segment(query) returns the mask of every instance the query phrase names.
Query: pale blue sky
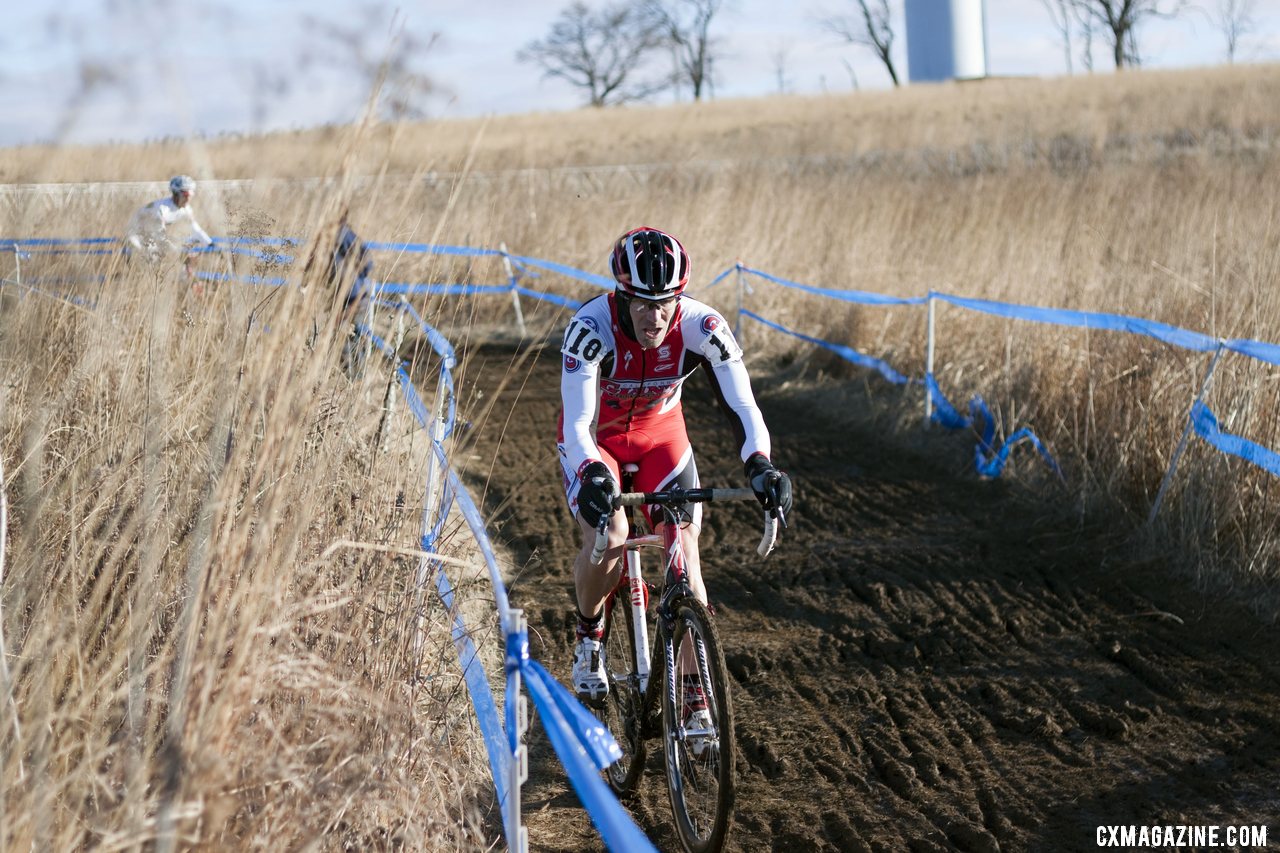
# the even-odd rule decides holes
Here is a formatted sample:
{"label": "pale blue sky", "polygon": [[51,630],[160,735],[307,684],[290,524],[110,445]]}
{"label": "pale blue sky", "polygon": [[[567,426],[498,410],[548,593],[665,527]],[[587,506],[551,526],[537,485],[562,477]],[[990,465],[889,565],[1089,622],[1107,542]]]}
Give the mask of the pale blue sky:
{"label": "pale blue sky", "polygon": [[[51,140],[76,142],[129,141],[189,133],[248,132],[352,121],[365,99],[368,84],[354,71],[353,52],[320,32],[326,22],[362,33],[364,53],[381,56],[397,7],[409,32],[420,39],[440,34],[431,47],[414,51],[416,66],[443,90],[424,102],[430,116],[454,116],[571,109],[581,103],[581,94],[562,81],[542,78],[536,68],[515,62],[516,50],[545,33],[568,0],[419,0],[399,6],[363,0],[143,0],[15,0],[6,8],[0,38],[0,146]],[[784,55],[785,88],[799,94],[841,90],[887,88],[888,76],[868,49],[840,43],[814,23],[827,12],[851,13],[853,0],[799,0],[793,3],[731,0],[712,28],[721,45],[715,97],[752,97],[778,92],[777,56]],[[986,0],[988,69],[994,75],[1061,75],[1067,71],[1062,43],[1041,0]],[[1149,21],[1140,32],[1140,51],[1148,68],[1217,65],[1226,57],[1221,33],[1206,13],[1191,9],[1174,21]],[[1255,31],[1241,45],[1238,61],[1280,61],[1280,0],[1254,0]],[[892,0],[898,15],[895,51],[900,71],[906,66],[901,0]],[[1099,38],[1094,47],[1095,69],[1110,74],[1107,46]],[[1201,10],[1213,10],[1221,0],[1198,0]],[[1074,73],[1084,73],[1077,46]]]}

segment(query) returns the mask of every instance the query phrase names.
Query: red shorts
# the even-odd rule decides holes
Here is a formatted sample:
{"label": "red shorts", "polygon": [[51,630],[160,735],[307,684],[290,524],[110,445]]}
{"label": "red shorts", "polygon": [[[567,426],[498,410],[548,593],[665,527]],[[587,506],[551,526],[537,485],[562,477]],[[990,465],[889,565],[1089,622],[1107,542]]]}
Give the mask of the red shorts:
{"label": "red shorts", "polygon": [[[676,417],[626,431],[602,430],[596,437],[605,464],[610,468],[623,491],[649,492],[665,490],[676,484],[685,489],[698,488],[699,482],[691,447],[682,417]],[[579,484],[576,471],[569,471],[562,446],[561,458],[566,496],[572,514],[577,515],[577,496]],[[700,524],[701,504],[692,504],[685,507],[694,523]],[[638,465],[638,470],[630,476],[629,485],[622,480],[622,465]],[[647,506],[642,509],[652,525],[655,520]]]}

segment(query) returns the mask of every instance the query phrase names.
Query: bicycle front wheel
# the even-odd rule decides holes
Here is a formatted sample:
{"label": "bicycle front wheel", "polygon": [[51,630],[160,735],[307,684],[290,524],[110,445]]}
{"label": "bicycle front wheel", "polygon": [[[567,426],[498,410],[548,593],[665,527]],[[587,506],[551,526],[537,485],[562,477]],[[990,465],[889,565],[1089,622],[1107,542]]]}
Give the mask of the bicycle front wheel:
{"label": "bicycle front wheel", "polygon": [[613,735],[623,755],[605,770],[604,776],[614,793],[621,798],[633,793],[643,769],[645,758],[641,712],[643,701],[636,665],[636,651],[632,609],[625,595],[617,591],[606,604],[605,645],[605,667],[609,682],[609,691],[605,706],[595,713]]}
{"label": "bicycle front wheel", "polygon": [[662,714],[667,785],[678,834],[685,849],[693,853],[721,850],[729,831],[735,797],[735,747],[733,714],[724,659],[715,625],[704,604],[691,597],[674,604],[675,620],[668,657],[674,671],[666,676]]}

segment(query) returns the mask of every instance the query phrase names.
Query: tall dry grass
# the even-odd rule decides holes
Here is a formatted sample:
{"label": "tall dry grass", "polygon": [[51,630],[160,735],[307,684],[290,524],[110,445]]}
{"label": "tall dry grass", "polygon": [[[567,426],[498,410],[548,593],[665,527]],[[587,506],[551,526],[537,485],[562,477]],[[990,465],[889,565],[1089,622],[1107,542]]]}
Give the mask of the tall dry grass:
{"label": "tall dry grass", "polygon": [[[169,279],[116,269],[94,312],[8,290],[0,321],[0,441],[13,511],[2,615],[13,684],[3,715],[4,846],[278,845],[468,847],[481,843],[485,772],[440,615],[428,607],[435,646],[423,664],[410,660],[414,561],[375,552],[327,549],[338,539],[401,545],[414,542],[423,452],[398,425],[386,451],[376,451],[383,376],[352,388],[335,367],[333,307],[319,286],[277,293],[228,286],[196,302]],[[935,290],[1016,302],[1138,315],[1223,336],[1280,340],[1276,253],[1280,68],[1255,68],[929,87],[843,97],[706,104],[378,128],[357,138],[340,129],[254,139],[0,152],[0,175],[10,182],[159,180],[174,172],[256,180],[240,188],[198,190],[196,208],[213,233],[325,239],[344,203],[367,238],[496,246],[601,272],[610,240],[641,222],[677,232],[694,257],[696,293],[731,311],[735,294],[701,286],[736,260],[799,282],[912,296]],[[1136,532],[1143,524],[1210,358],[1135,337],[1006,321],[942,307],[936,373],[955,402],[980,392],[999,414],[1003,434],[1031,425],[1063,464],[1066,488],[1019,455],[1009,475],[1087,518],[1107,515]],[[1164,510],[1138,552],[1228,584],[1276,581],[1276,479],[1191,439]],[[924,366],[922,310],[850,308],[758,283],[748,306],[799,331],[858,346],[917,376]],[[4,195],[4,235],[81,236],[115,233],[144,196]],[[1207,397],[1227,429],[1280,448],[1275,368],[1225,356]],[[490,260],[381,255],[377,274],[389,281],[503,281],[506,270]],[[510,320],[505,299],[435,297],[419,305],[465,352],[472,335]],[[747,324],[745,338],[752,355],[817,365],[812,349]],[[551,334],[566,319],[561,308],[525,304],[535,335]],[[50,274],[98,270],[99,259],[43,260]],[[591,289],[545,274],[536,286],[581,298]],[[463,372],[459,395],[482,430],[484,404],[469,392]],[[237,271],[284,275],[288,267],[237,259]],[[832,386],[850,373],[826,363],[816,382]],[[274,182],[332,174],[334,184]],[[615,171],[563,168],[638,163]]]}
{"label": "tall dry grass", "polygon": [[[90,258],[109,281],[82,286],[79,296],[99,299],[94,310],[8,286],[0,314],[0,442],[11,514],[1,608],[10,682],[1,686],[0,848],[65,850],[86,848],[483,849],[495,832],[487,765],[450,637],[452,619],[414,579],[428,447],[402,405],[390,419],[381,412],[389,374],[375,365],[354,382],[337,365],[347,329],[337,324],[333,293],[315,273],[284,290],[209,286],[199,298],[184,285],[175,262],[156,268]],[[451,570],[476,631],[493,633],[492,597],[454,523],[448,528],[446,552],[473,565]],[[263,227],[333,233],[340,196],[275,205]],[[115,207],[90,205],[61,215],[89,231],[120,213]],[[46,261],[45,274],[80,274],[86,260],[62,256]],[[253,225],[251,204],[236,214]]]}

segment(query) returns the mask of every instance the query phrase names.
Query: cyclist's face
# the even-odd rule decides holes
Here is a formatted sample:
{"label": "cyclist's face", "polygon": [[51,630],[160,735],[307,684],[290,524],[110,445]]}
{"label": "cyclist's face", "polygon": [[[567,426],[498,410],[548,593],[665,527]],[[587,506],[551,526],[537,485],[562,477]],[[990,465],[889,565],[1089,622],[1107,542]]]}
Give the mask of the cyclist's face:
{"label": "cyclist's face", "polygon": [[631,299],[629,305],[630,318],[638,341],[644,349],[656,348],[666,336],[678,302],[678,296],[659,301],[652,301],[639,298]]}
{"label": "cyclist's face", "polygon": [[187,191],[179,191],[174,193],[173,194],[173,199],[176,206],[180,208],[185,207],[188,203],[192,194]]}

